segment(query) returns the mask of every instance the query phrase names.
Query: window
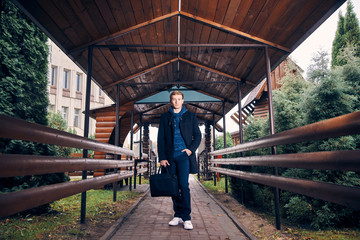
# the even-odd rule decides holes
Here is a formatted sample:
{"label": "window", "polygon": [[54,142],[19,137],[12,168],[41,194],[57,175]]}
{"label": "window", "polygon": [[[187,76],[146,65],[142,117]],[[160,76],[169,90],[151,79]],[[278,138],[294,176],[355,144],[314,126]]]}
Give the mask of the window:
{"label": "window", "polygon": [[63,88],[65,89],[69,89],[69,75],[70,71],[68,70],[64,70],[63,75]]}
{"label": "window", "polygon": [[75,109],[74,112],[74,127],[79,127],[80,123],[80,109]]}
{"label": "window", "polygon": [[62,116],[65,121],[68,122],[68,107],[63,107],[61,108],[62,112],[61,110],[62,113]]}
{"label": "window", "polygon": [[102,91],[100,87],[99,90],[99,96],[102,96]]}
{"label": "window", "polygon": [[51,69],[51,77],[50,82],[51,86],[56,86],[56,78],[57,68],[54,66],[52,66]]}
{"label": "window", "polygon": [[81,92],[81,84],[82,86],[81,81],[81,75],[82,74],[78,73],[76,75],[76,90],[77,92]]}
{"label": "window", "polygon": [[55,105],[53,105],[49,104],[48,107],[48,112],[55,112]]}

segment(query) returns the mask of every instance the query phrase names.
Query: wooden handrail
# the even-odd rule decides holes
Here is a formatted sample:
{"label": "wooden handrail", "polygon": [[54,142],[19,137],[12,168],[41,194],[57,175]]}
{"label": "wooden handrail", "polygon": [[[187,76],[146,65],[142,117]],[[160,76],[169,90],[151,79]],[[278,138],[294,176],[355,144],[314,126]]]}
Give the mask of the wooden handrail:
{"label": "wooden handrail", "polygon": [[24,120],[19,119],[3,115],[0,114],[0,137],[14,139],[19,140],[23,140],[47,144],[52,144],[62,146],[85,149],[93,150],[97,151],[129,156],[135,156],[134,152],[131,150],[109,144],[104,143],[91,139],[58,130],[38,124],[28,122]]}
{"label": "wooden handrail", "polygon": [[336,203],[341,205],[350,207],[356,209],[360,209],[360,188],[352,187],[329,183],[310,181],[312,180],[297,179],[277,176],[265,174],[252,173],[241,171],[227,169],[216,167],[210,167],[209,170],[220,173],[230,176],[274,187],[312,197]]}
{"label": "wooden handrail", "polygon": [[279,145],[296,143],[314,140],[325,139],[329,138],[355,134],[360,134],[360,111],[356,112],[329,119],[325,120],[319,122],[296,128],[285,131],[269,136],[227,148],[210,152],[210,155],[220,155],[229,154],[237,152],[241,152],[267,147],[275,146]]}
{"label": "wooden handrail", "polygon": [[231,158],[215,159],[210,160],[210,163],[214,164],[229,165],[258,166],[276,167],[299,168],[309,169],[330,170],[355,171],[360,172],[360,150],[349,150],[345,151],[326,151],[322,152],[300,153],[292,154],[270,155],[266,155],[246,157]]}
{"label": "wooden handrail", "polygon": [[10,216],[10,215],[32,208],[66,197],[79,193],[83,192],[87,190],[106,185],[106,184],[113,183],[126,178],[132,177],[133,173],[131,170],[127,172],[121,172],[121,174],[113,174],[89,179],[77,181],[62,183],[55,184],[34,188],[22,190],[10,193],[0,194],[0,217]]}
{"label": "wooden handrail", "polygon": [[76,171],[99,169],[119,168],[126,167],[130,167],[134,165],[134,161],[130,160],[115,160],[97,159],[75,158],[63,158],[47,156],[27,155],[3,154],[0,157],[0,177],[10,177],[19,176],[34,175],[54,173]]}

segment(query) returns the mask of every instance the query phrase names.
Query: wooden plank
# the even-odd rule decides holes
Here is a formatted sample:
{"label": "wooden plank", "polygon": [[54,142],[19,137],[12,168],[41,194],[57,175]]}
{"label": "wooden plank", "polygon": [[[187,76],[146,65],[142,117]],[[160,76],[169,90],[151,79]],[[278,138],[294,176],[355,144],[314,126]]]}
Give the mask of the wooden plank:
{"label": "wooden plank", "polygon": [[[156,24],[152,24],[147,27],[148,32],[146,38],[144,39],[143,37],[142,41],[146,43],[148,39],[152,40],[150,42],[154,44],[158,44],[159,43],[158,38],[159,31],[158,33],[156,29]],[[147,19],[152,19],[154,18],[153,11],[151,1],[143,0],[142,0],[142,4],[144,11],[144,17]],[[152,54],[153,61],[151,64],[153,65],[151,66],[159,64],[161,62],[159,52],[159,48],[155,48]],[[162,43],[164,42],[159,42]]]}
{"label": "wooden plank", "polygon": [[[118,27],[119,31],[123,29],[125,29],[129,27],[126,22],[121,4],[120,5],[120,1],[116,0],[109,0],[107,1],[111,9],[111,14],[112,14],[116,24]],[[115,34],[114,32],[113,34]]]}
{"label": "wooden plank", "polygon": [[96,128],[95,130],[95,134],[100,133],[104,133],[111,134],[114,129],[115,128],[107,127],[106,128],[104,127],[102,128]]}
{"label": "wooden plank", "polygon": [[103,116],[101,117],[97,117],[96,120],[98,122],[115,122],[116,118],[115,116],[111,117],[107,117]]}
{"label": "wooden plank", "polygon": [[97,122],[96,125],[97,128],[108,127],[115,127],[116,124],[111,122]]}
{"label": "wooden plank", "polygon": [[102,0],[96,0],[95,2],[97,7],[99,10],[101,15],[105,22],[110,33],[116,32],[120,30],[119,29],[118,25],[117,25],[113,15],[112,14],[112,10],[107,2],[103,3],[105,2]]}
{"label": "wooden plank", "polygon": [[270,1],[266,1],[261,10],[257,16],[251,29],[249,33],[260,36],[269,40],[271,40],[271,38],[269,38],[267,34],[263,33],[266,32],[274,26],[276,19],[277,19],[283,14],[282,10],[283,11],[287,9],[282,9],[278,10],[278,3],[282,1],[279,0],[274,0]]}
{"label": "wooden plank", "polygon": [[213,21],[222,24],[224,20],[226,11],[228,9],[229,1],[230,0],[222,0],[218,2],[218,6],[217,7],[215,16]]}
{"label": "wooden plank", "polygon": [[[96,133],[95,135],[95,139],[109,139],[111,135],[111,132],[107,133]],[[99,129],[101,128],[96,128]]]}
{"label": "wooden plank", "polygon": [[240,0],[231,0],[229,3],[226,13],[224,15],[224,22],[223,20],[222,24],[227,26],[231,26],[233,22],[237,12],[240,6],[240,2],[241,3],[243,2]]}
{"label": "wooden plank", "polygon": [[103,55],[103,58],[109,65],[108,69],[111,69],[114,74],[114,76],[119,75],[123,76],[125,75],[122,69],[116,60],[114,56],[110,50],[105,48],[103,49],[99,49],[96,51]]}
{"label": "wooden plank", "polygon": [[[79,18],[83,26],[91,37],[93,38],[91,39],[96,39],[100,37],[101,35],[101,29],[98,29],[98,27],[93,20],[91,15],[89,14],[88,7],[90,6],[84,6],[81,2],[73,0],[69,0],[68,2],[69,2],[73,10]],[[101,21],[99,18],[99,22]],[[107,30],[106,26],[105,27]],[[103,36],[105,35],[104,33]]]}
{"label": "wooden plank", "polygon": [[[145,22],[145,18],[144,15],[145,15],[141,0],[132,0],[131,3],[132,8],[134,13],[134,17],[136,21],[136,25],[142,22]],[[147,40],[149,41],[150,36],[146,36],[151,32],[147,31],[149,27],[149,26],[145,26],[147,27],[139,29],[138,30],[131,33],[132,39],[133,37],[134,43],[138,42],[143,44]],[[141,64],[143,68],[146,68],[153,65],[153,58],[151,53],[147,52],[143,53],[141,49],[137,48],[136,50],[137,50]]]}

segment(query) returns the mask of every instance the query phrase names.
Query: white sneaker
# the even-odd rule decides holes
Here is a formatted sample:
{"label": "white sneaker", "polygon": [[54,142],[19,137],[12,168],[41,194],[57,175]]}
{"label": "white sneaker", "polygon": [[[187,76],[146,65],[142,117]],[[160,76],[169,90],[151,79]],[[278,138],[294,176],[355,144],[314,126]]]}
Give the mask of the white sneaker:
{"label": "white sneaker", "polygon": [[190,220],[186,220],[184,223],[184,229],[187,230],[192,230],[193,228],[193,226]]}
{"label": "white sneaker", "polygon": [[178,217],[174,217],[169,223],[170,226],[177,226],[179,224],[183,223],[183,220],[182,219]]}

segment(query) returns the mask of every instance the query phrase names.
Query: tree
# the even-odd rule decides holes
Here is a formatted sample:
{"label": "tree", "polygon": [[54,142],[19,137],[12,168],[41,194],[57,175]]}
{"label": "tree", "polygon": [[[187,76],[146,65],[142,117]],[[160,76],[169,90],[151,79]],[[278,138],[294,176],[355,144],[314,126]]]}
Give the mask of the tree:
{"label": "tree", "polygon": [[[303,124],[309,124],[353,112],[357,97],[354,93],[354,84],[359,81],[356,78],[360,76],[360,70],[356,63],[356,56],[349,56],[343,59],[344,66],[334,68],[329,75],[317,78],[317,84],[307,92],[302,108],[304,113],[304,120]],[[314,199],[287,192],[283,194],[281,199],[285,209],[285,216],[291,221],[297,220],[304,223],[309,223],[315,229],[337,226],[347,223],[350,227],[352,222],[346,222],[348,218],[359,222],[359,216],[351,209],[327,202]],[[354,186],[359,186],[359,174],[349,171],[346,172],[340,171],[296,169],[287,169],[282,176],[293,177],[298,177],[318,181]],[[340,150],[350,150],[355,149],[357,144],[356,137],[352,136],[346,136],[338,138],[333,138],[325,140],[314,141],[304,144],[302,151],[307,152],[329,151]],[[312,65],[321,65],[324,61],[319,57]],[[312,69],[319,69],[319,66],[312,66]],[[326,55],[321,56],[326,58]]]}
{"label": "tree", "polygon": [[[60,112],[55,113],[51,112],[49,112],[48,115],[49,127],[59,130],[64,131],[69,131],[71,134],[71,129],[68,129],[67,123]],[[54,146],[56,156],[63,157],[69,157],[72,151],[72,148],[68,147],[58,146]]]}
{"label": "tree", "polygon": [[328,53],[321,49],[315,53],[312,58],[312,63],[308,68],[308,81],[309,81],[316,84],[320,83],[321,80],[329,77],[330,75],[329,62]]}
{"label": "tree", "polygon": [[347,11],[344,18],[340,12],[339,17],[338,26],[335,38],[333,42],[332,53],[332,61],[331,63],[332,67],[343,65],[345,63],[341,59],[337,59],[342,49],[348,45],[356,46],[356,56],[360,57],[360,33],[359,22],[354,11],[354,7],[351,1],[349,0],[347,4]]}
{"label": "tree", "polygon": [[[275,132],[280,132],[298,127],[304,124],[302,120],[304,116],[302,109],[302,105],[304,100],[304,93],[310,88],[311,84],[304,79],[298,71],[290,71],[296,68],[295,64],[288,60],[288,65],[285,69],[286,72],[285,76],[281,79],[282,84],[281,88],[274,90],[273,93],[274,119],[275,123]],[[285,153],[291,153],[298,152],[299,149],[297,144],[286,145],[277,147],[278,154]]]}
{"label": "tree", "polygon": [[[27,18],[23,13],[18,10],[10,0],[1,1],[1,19],[0,25],[1,29],[0,42],[0,114],[11,116],[47,126],[47,108],[48,104],[47,87],[47,66],[48,48],[46,44],[47,39],[46,35]],[[65,174],[46,174],[44,175],[4,178],[0,179],[0,192],[6,192],[66,181]],[[55,155],[53,147],[48,145],[22,141],[1,139],[0,142],[0,152],[5,153],[48,155]],[[47,210],[50,205],[48,204],[41,208],[40,211]]]}
{"label": "tree", "polygon": [[1,64],[0,73],[1,80],[0,85],[0,108],[1,113],[44,125],[47,125],[47,119],[46,115],[48,103],[47,90],[47,65],[48,47],[46,44],[47,38],[45,34],[37,27],[9,1],[5,0],[2,4],[1,20],[0,55]]}

